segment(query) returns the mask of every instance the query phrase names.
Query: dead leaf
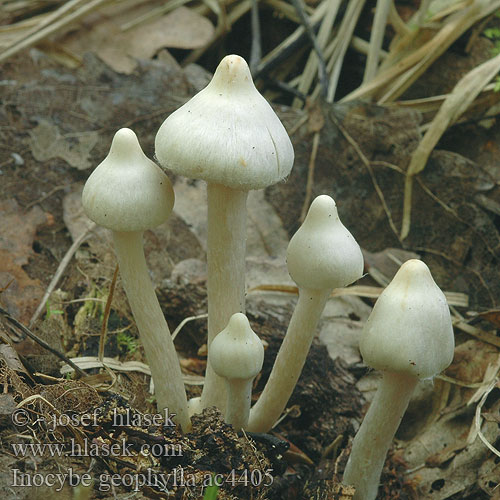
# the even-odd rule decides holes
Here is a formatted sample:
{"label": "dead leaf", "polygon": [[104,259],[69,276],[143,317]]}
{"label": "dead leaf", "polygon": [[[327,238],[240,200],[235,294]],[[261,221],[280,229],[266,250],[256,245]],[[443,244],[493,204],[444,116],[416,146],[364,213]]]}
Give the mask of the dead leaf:
{"label": "dead leaf", "polygon": [[33,207],[29,212],[23,213],[16,200],[11,199],[0,202],[0,286],[5,286],[9,281],[14,280],[12,284],[3,292],[1,298],[3,303],[12,315],[22,322],[28,322],[31,315],[36,308],[43,294],[43,289],[39,281],[31,279],[23,268],[34,254],[32,247],[37,228],[47,222],[46,214],[37,206]]}
{"label": "dead leaf", "polygon": [[10,394],[0,394],[0,424],[2,427],[8,425],[12,423],[12,413],[16,410],[17,406],[13,396]]}
{"label": "dead leaf", "polygon": [[161,49],[167,47],[171,48],[194,49],[204,46],[212,39],[214,32],[214,27],[208,19],[185,7],[180,7],[166,15],[160,16],[125,31],[120,27],[137,16],[133,8],[128,10],[122,15],[104,15],[97,13],[87,18],[82,28],[67,35],[59,43],[81,57],[85,52],[92,51],[118,73],[131,74],[137,66],[137,59],[150,59]]}
{"label": "dead leaf", "polygon": [[57,126],[45,120],[40,120],[39,124],[33,129],[29,131],[30,137],[28,144],[35,159],[41,162],[56,158],[62,159],[72,166],[80,170],[85,170],[92,166],[89,159],[89,155],[97,142],[99,136],[97,132],[87,132],[83,133],[77,137],[72,137],[71,140],[61,135]]}
{"label": "dead leaf", "polygon": [[[77,240],[82,234],[92,227],[92,221],[88,218],[84,212],[81,200],[83,188],[83,183],[77,183],[72,186],[71,191],[67,194],[65,196],[63,200],[63,219],[66,226],[71,235],[73,241]],[[100,238],[106,241],[109,234],[109,232],[103,228],[98,227],[93,230]]]}
{"label": "dead leaf", "polygon": [[486,320],[496,327],[500,329],[500,309],[493,309],[491,310],[485,311],[477,314],[477,316],[482,318]]}
{"label": "dead leaf", "polygon": [[[483,381],[488,364],[495,363],[498,357],[498,350],[493,346],[477,340],[469,340],[456,347],[453,363],[445,372],[446,375],[466,383],[473,383]],[[470,395],[470,390],[465,391]]]}
{"label": "dead leaf", "polygon": [[312,133],[320,132],[323,127],[325,123],[323,112],[321,106],[317,101],[312,103],[308,102],[306,106],[308,114],[308,131]]}
{"label": "dead leaf", "polygon": [[12,370],[19,372],[27,373],[24,367],[19,358],[17,353],[10,345],[6,344],[2,344],[0,347],[0,357],[3,358],[8,367]]}
{"label": "dead leaf", "polygon": [[441,450],[437,453],[430,456],[426,459],[425,464],[429,467],[439,467],[456,456],[457,453],[461,451],[465,448],[467,443],[465,439],[462,439],[457,442],[450,445]]}

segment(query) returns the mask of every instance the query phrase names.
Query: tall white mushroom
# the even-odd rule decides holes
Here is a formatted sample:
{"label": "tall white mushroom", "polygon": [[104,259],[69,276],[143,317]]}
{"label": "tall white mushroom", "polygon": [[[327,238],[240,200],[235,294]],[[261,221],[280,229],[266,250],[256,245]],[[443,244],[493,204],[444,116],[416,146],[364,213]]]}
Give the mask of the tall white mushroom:
{"label": "tall white mushroom", "polygon": [[252,386],[253,381],[262,368],[264,357],[264,349],[261,341],[251,328],[246,316],[241,313],[236,313],[230,319],[226,328],[216,336],[211,345],[210,352],[212,367],[217,374],[226,380],[227,388],[227,401],[225,413],[225,421],[230,424],[237,430],[246,428],[250,411]]}
{"label": "tall white mushroom", "polygon": [[168,326],[160,307],[149,274],[143,250],[143,232],[166,221],[170,215],[174,202],[174,194],[170,181],[160,168],[145,156],[134,132],[126,127],[116,132],[108,155],[89,177],[83,190],[82,201],[85,212],[94,222],[113,231],[115,250],[124,287],[136,322],[153,378],[158,406],[160,410],[167,408],[177,415],[176,419],[184,431],[190,430],[190,421],[187,410],[187,400],[178,359]]}
{"label": "tall white mushroom", "polygon": [[346,286],[363,276],[363,258],[361,250],[355,239],[339,219],[335,202],[331,197],[322,194],[313,201],[303,224],[292,238],[287,249],[287,264],[289,273],[299,288],[299,299],[293,314],[286,334],[277,356],[268,381],[261,395],[251,411],[248,429],[255,432],[268,432],[285,408],[300,375],[316,331],[319,320],[332,289]]}
{"label": "tall white mushroom", "polygon": [[[236,55],[231,55],[222,59],[209,85],[166,119],[158,131],[155,142],[156,156],[161,164],[177,174],[207,181],[208,215],[207,265],[208,269],[208,347],[219,332],[224,329],[233,313],[245,312],[246,199],[249,190],[265,188],[285,178],[291,170],[294,156],[290,140],[283,126],[271,107],[255,88],[248,66],[244,59]],[[200,408],[215,405],[223,410],[225,403],[225,384],[212,370],[209,355]]]}
{"label": "tall white mushroom", "polygon": [[372,500],[376,498],[381,473],[387,452],[397,429],[405,412],[414,389],[420,379],[432,378],[451,364],[454,352],[454,335],[448,306],[444,295],[434,281],[428,268],[423,262],[413,259],[404,263],[379,298],[363,329],[360,345],[360,350],[365,364],[383,372],[383,376],[376,394],[353,442],[352,449],[344,475],[343,482],[356,487],[355,500]]}

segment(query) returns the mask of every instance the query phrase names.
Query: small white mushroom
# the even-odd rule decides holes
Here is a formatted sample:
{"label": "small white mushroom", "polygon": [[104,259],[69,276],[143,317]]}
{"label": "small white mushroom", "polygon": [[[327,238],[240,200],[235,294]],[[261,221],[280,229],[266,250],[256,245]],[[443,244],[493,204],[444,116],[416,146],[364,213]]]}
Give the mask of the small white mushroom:
{"label": "small white mushroom", "polygon": [[246,316],[241,313],[236,313],[230,319],[226,328],[216,336],[211,345],[209,350],[214,371],[221,377],[225,379],[227,384],[227,397],[225,417],[225,421],[230,424],[237,430],[247,427],[251,403],[252,382],[262,368],[264,357],[264,349],[261,341],[251,328]]}
{"label": "small white mushroom", "polygon": [[[246,200],[249,190],[265,188],[285,178],[291,170],[294,156],[290,140],[283,126],[271,107],[255,87],[247,64],[244,59],[236,55],[230,55],[222,59],[209,85],[166,119],[158,131],[155,142],[156,157],[163,166],[180,175],[205,180],[207,184],[208,222],[207,260],[208,300],[208,348],[216,335],[227,325],[232,314],[245,311]],[[225,402],[225,384],[213,372],[209,355],[200,408],[214,405],[223,410]]]}
{"label": "small white mushroom", "polygon": [[184,432],[190,429],[190,423],[187,410],[187,401],[179,362],[169,329],[158,302],[145,260],[142,240],[144,230],[155,227],[168,219],[174,205],[174,194],[170,181],[160,168],[145,156],[133,131],[124,127],[116,133],[108,155],[89,177],[83,190],[82,201],[85,212],[94,222],[113,231],[114,244],[123,283],[141,338],[154,383],[159,410],[167,408],[174,413]]}
{"label": "small white mushroom", "polygon": [[300,375],[316,331],[319,320],[332,289],[346,286],[363,276],[363,257],[359,246],[351,234],[340,221],[334,199],[323,194],[314,200],[303,224],[292,238],[287,249],[287,262],[289,273],[299,288],[299,299],[293,314],[285,337],[279,351],[268,381],[259,399],[252,409],[248,429],[255,432],[266,432],[270,430],[286,406]]}
{"label": "small white mushroom", "polygon": [[428,268],[423,262],[413,259],[404,263],[379,298],[365,325],[360,342],[360,350],[365,364],[383,372],[383,376],[376,394],[353,442],[352,449],[344,475],[343,482],[356,487],[355,500],[372,500],[376,498],[381,473],[387,452],[407,407],[412,394],[419,379],[433,378],[451,364],[454,352],[454,335],[448,306],[444,295],[434,281]]}

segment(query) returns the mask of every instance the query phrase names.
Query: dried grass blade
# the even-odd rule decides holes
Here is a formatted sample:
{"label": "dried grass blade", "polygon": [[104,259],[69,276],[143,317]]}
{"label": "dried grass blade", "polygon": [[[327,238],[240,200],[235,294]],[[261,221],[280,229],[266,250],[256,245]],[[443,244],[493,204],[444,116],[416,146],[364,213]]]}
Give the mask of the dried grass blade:
{"label": "dried grass blade", "polygon": [[[444,102],[450,94],[443,94],[424,98],[396,101],[386,104],[386,106],[399,108],[410,109],[420,112],[424,115],[424,124],[420,126],[420,131],[425,132],[430,127],[432,120],[435,116]],[[458,123],[462,122],[464,118],[468,117],[473,113],[476,115],[491,109],[500,99],[500,93],[494,91],[496,84],[492,83],[484,87],[479,95],[457,122]],[[486,112],[484,118],[485,119],[492,115]]]}
{"label": "dried grass blade", "polygon": [[470,9],[469,15],[461,14],[448,21],[432,40],[419,49],[418,53],[422,56],[416,64],[409,68],[400,76],[396,80],[377,102],[380,104],[395,100],[409,88],[456,40],[463,33],[473,25],[469,16],[473,14],[474,7]]}
{"label": "dried grass blade", "polygon": [[355,2],[349,2],[349,4],[335,40],[336,44],[329,62],[328,68],[330,71],[330,79],[327,98],[327,102],[332,103],[334,99],[337,87],[339,77],[345,54],[350,43],[361,12],[366,0],[359,0]]}
{"label": "dried grass blade", "polygon": [[363,80],[364,83],[372,79],[376,74],[379,63],[383,40],[389,12],[392,0],[377,0],[377,4],[374,19],[370,40],[370,46],[367,58]]}
{"label": "dried grass blade", "polygon": [[40,29],[28,36],[16,42],[2,52],[0,54],[0,63],[21,50],[33,45],[56,32],[70,23],[77,20],[103,4],[110,0],[92,0],[94,1],[87,2],[81,7],[77,9],[65,16]]}
{"label": "dried grass blade", "polygon": [[[300,26],[290,35],[270,52],[264,56],[258,68],[258,72],[262,71],[262,67],[271,61],[275,59],[289,46],[296,42],[305,32],[304,26]],[[327,2],[321,2],[310,17],[311,24],[314,24],[320,21],[326,14],[327,6]]]}
{"label": "dried grass blade", "polygon": [[500,54],[487,61],[466,74],[457,84],[445,100],[419,145],[412,155],[406,176],[405,183],[403,214],[401,236],[402,240],[408,235],[410,228],[413,177],[423,170],[432,151],[439,140],[450,124],[454,123],[466,110],[473,102],[483,89],[500,70]]}
{"label": "dried grass blade", "polygon": [[[320,26],[317,37],[317,42],[322,51],[325,47],[331,34],[333,27],[340,5],[340,0],[325,0],[327,7],[325,16]],[[318,68],[318,59],[317,54],[312,50],[300,78],[298,90],[304,94],[307,94],[311,86]],[[302,103],[299,99],[295,99],[293,103],[293,107],[298,107],[302,105]]]}
{"label": "dried grass blade", "polygon": [[[351,48],[360,53],[366,55],[368,55],[370,43],[357,36],[353,36],[351,42]],[[387,51],[381,49],[379,56],[380,60],[384,60],[388,55]]]}
{"label": "dried grass blade", "polygon": [[[500,7],[500,0],[481,0],[451,17],[434,38],[378,74],[374,79],[355,90],[341,100],[346,101],[362,98],[373,97],[378,93],[387,88],[391,81],[401,78],[381,100],[381,102],[395,99],[411,85],[420,74],[424,71],[457,39],[468,29],[480,19],[490,14]],[[394,60],[394,53],[390,53],[387,60]]]}
{"label": "dried grass blade", "polygon": [[410,34],[411,30],[401,18],[396,8],[395,7],[394,2],[391,2],[388,19],[393,28],[396,32],[398,37],[404,37]]}
{"label": "dried grass blade", "polygon": [[300,24],[300,19],[292,5],[282,0],[263,0],[263,3],[268,5],[277,11],[281,14],[286,18],[295,23]]}

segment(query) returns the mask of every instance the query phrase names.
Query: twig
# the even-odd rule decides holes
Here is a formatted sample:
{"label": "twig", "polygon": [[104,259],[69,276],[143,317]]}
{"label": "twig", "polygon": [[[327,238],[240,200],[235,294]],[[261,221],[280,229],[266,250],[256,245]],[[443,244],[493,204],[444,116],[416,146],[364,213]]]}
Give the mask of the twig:
{"label": "twig", "polygon": [[461,320],[454,323],[453,327],[457,328],[471,336],[475,337],[483,342],[485,342],[500,348],[500,338],[491,333],[487,332],[467,323]]}
{"label": "twig", "polygon": [[119,267],[117,263],[115,268],[106,303],[102,322],[99,343],[98,358],[102,363],[104,356],[104,351],[107,328],[111,307],[113,297],[117,279]]}
{"label": "twig", "polygon": [[494,308],[496,305],[496,301],[490,289],[481,275],[477,270],[462,265],[462,262],[455,259],[443,252],[435,249],[424,247],[418,247],[418,246],[413,249],[418,252],[426,252],[435,255],[437,255],[454,264],[457,268],[463,267],[463,269],[466,269],[472,273],[477,277],[481,284],[488,294],[492,305]]}
{"label": "twig", "polygon": [[493,379],[486,388],[478,390],[471,398],[467,404],[468,405],[477,400],[480,393],[484,391],[480,400],[476,407],[474,421],[467,441],[469,445],[478,437],[489,450],[497,456],[500,457],[500,451],[493,446],[485,437],[481,430],[481,411],[489,395],[497,386],[499,382],[498,374],[500,369],[500,355],[495,365],[490,364],[487,369],[485,375],[485,380],[488,374],[488,371],[494,371]]}
{"label": "twig", "polygon": [[320,136],[320,132],[315,132],[313,137],[312,148],[310,159],[308,167],[308,173],[306,187],[306,192],[304,201],[301,212],[300,218],[300,222],[303,223],[310,205],[314,181],[314,174],[317,154],[319,146]]}
{"label": "twig", "polygon": [[297,98],[305,102],[307,98],[306,95],[300,92],[296,89],[290,85],[286,83],[270,77],[268,76],[262,77],[266,83],[271,87],[275,87],[287,93],[291,94]]}
{"label": "twig", "polygon": [[0,313],[6,320],[19,329],[26,335],[37,343],[42,347],[50,352],[71,366],[79,375],[84,376],[88,375],[84,372],[67,357],[56,349],[52,347],[43,340],[37,336],[33,333],[25,326],[16,319],[10,315],[7,311],[0,307]]}
{"label": "twig", "polygon": [[89,234],[96,226],[96,224],[92,222],[89,226],[73,243],[70,247],[61,261],[38,307],[30,320],[29,327],[31,328],[42,312],[48,299],[55,288],[58,282],[72,258],[80,246],[89,235]]}
{"label": "twig", "polygon": [[172,340],[175,340],[176,337],[183,327],[189,322],[199,319],[204,319],[208,317],[208,313],[206,313],[198,315],[189,317],[183,319],[173,332],[172,335]]}
{"label": "twig", "polygon": [[302,5],[301,0],[291,0],[298,14],[307,35],[310,40],[318,59],[319,66],[318,69],[320,84],[323,97],[326,97],[328,90],[328,83],[325,59],[324,59],[322,50],[317,41],[314,31]]}
{"label": "twig", "polygon": [[58,191],[64,189],[69,186],[67,183],[66,185],[62,185],[56,186],[52,189],[46,194],[40,198],[29,203],[24,207],[24,210],[27,211],[33,206],[37,204],[39,204],[47,199]]}
{"label": "twig", "polygon": [[[306,38],[307,38],[304,27],[300,26],[295,31],[263,58],[253,79],[265,75],[284,60],[303,46]],[[310,19],[314,32],[318,29],[319,25],[327,10],[327,3],[323,1],[315,10]]]}
{"label": "twig", "polygon": [[385,198],[376,178],[371,165],[369,161],[364,154],[355,140],[350,135],[340,123],[333,113],[329,113],[332,120],[347,140],[355,150],[358,156],[368,171],[377,194],[379,198],[388,220],[391,229],[399,241],[401,242],[397,229],[393,221],[391,213],[385,200]]}
{"label": "twig", "polygon": [[[380,287],[360,285],[355,285],[344,288],[337,288],[331,292],[329,298],[345,296],[353,296],[377,299],[383,291],[385,287]],[[263,284],[252,288],[247,292],[250,293],[261,291],[277,292],[298,295],[298,287],[296,286],[276,284]],[[467,295],[459,292],[443,291],[449,305],[452,306],[467,307],[469,303],[469,299]],[[500,347],[500,339],[498,339],[498,344]]]}
{"label": "twig", "polygon": [[293,136],[304,124],[308,121],[309,117],[307,113],[303,113],[305,114],[301,117],[299,119],[288,132],[289,136]]}
{"label": "twig", "polygon": [[[326,13],[318,31],[317,40],[319,47],[324,50],[329,38],[331,37],[334,24],[340,5],[340,0],[324,0],[327,7]],[[304,93],[308,93],[313,82],[315,73],[318,66],[318,59],[315,52],[311,51],[306,64],[302,73],[299,77],[300,83],[299,81],[298,90]],[[293,107],[299,107],[300,103],[296,100],[294,100]]]}

